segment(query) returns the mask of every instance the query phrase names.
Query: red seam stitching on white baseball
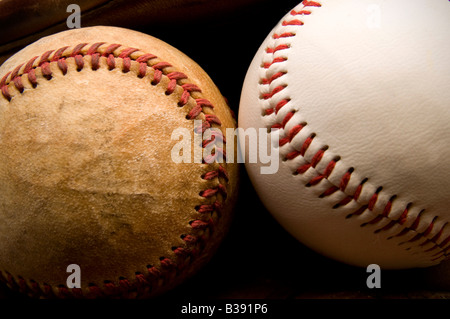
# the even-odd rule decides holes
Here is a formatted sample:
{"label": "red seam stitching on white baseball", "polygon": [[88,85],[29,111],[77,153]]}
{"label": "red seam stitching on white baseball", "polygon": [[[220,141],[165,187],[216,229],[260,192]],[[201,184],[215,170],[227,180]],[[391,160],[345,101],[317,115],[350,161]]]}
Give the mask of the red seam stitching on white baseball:
{"label": "red seam stitching on white baseball", "polygon": [[[75,46],[70,55],[63,55],[69,47],[63,47],[57,50],[49,50],[39,57],[34,57],[25,64],[18,65],[14,70],[7,73],[0,81],[0,91],[5,99],[10,102],[14,96],[10,93],[8,85],[12,83],[21,95],[25,88],[21,78],[26,75],[33,89],[38,86],[36,74],[36,69],[40,69],[43,77],[48,80],[52,79],[51,63],[55,63],[64,76],[68,71],[66,60],[73,58],[77,67],[77,71],[81,71],[86,65],[84,57],[90,57],[91,70],[95,71],[101,67],[101,58],[106,59],[106,64],[109,70],[117,68],[116,59],[122,59],[122,71],[126,73],[131,71],[131,62],[139,63],[137,75],[140,79],[147,75],[147,68],[151,67],[154,71],[154,75],[150,85],[158,85],[165,75],[169,80],[166,90],[167,96],[173,93],[178,86],[184,90],[177,104],[180,108],[186,105],[193,92],[201,93],[201,89],[197,85],[190,83],[181,83],[182,80],[187,80],[187,76],[183,73],[177,71],[164,73],[164,69],[173,66],[169,63],[161,61],[151,64],[151,60],[158,59],[155,55],[146,52],[134,58],[130,56],[140,50],[133,48],[125,48],[119,53],[115,52],[122,46],[118,44],[110,44],[102,52],[105,42],[93,43],[86,51],[87,43],[81,43]],[[220,179],[227,183],[229,178],[224,165],[218,164],[219,168],[202,175],[204,180],[219,179],[218,187],[202,190],[199,195],[205,198],[217,197],[212,204],[197,205],[196,210],[203,215],[207,214],[211,216],[215,211],[220,218],[220,209],[222,205],[217,195],[220,194],[223,202],[227,195],[226,187]],[[89,283],[89,290],[95,295],[109,295],[112,291],[124,293],[123,287],[128,287],[128,291],[137,289],[138,283],[148,283],[142,273],[136,273],[134,285],[127,279],[120,277],[119,286],[115,286],[111,281],[105,280],[103,290],[97,284]],[[215,108],[209,100],[202,98],[196,98],[194,107],[186,114],[186,119],[194,121],[200,114],[204,115],[201,129],[202,133],[214,124],[220,126],[222,121],[214,114],[204,113],[203,108]],[[22,277],[18,276],[19,284],[15,281],[14,277],[7,272],[7,280],[0,270],[0,279],[21,291],[27,290],[35,295],[39,293],[46,296],[54,295],[51,286],[44,283],[44,292],[34,280],[30,278],[31,288]],[[199,243],[200,238],[193,233],[180,235],[187,247],[171,247],[174,254],[181,258],[193,257],[198,254],[198,249],[192,248]],[[212,232],[215,223],[210,216],[207,221],[199,220],[192,220],[188,223],[194,231],[208,229]],[[82,289],[73,288],[70,290],[61,284],[58,288],[60,297],[83,295]],[[215,153],[211,155],[205,163],[217,163],[216,160],[219,155],[225,156],[225,151],[217,146]],[[176,264],[170,258],[160,257],[160,264],[162,268],[176,268]],[[210,146],[216,142],[226,143],[225,138],[213,138],[202,147]],[[148,266],[148,273],[153,275],[160,274],[160,270],[153,266]]]}
{"label": "red seam stitching on white baseball", "polygon": [[[396,219],[392,219],[389,215],[396,196],[395,194],[387,203],[380,214],[376,216],[371,220],[360,225],[362,227],[369,225],[374,225],[386,218],[390,220],[387,225],[375,230],[374,233],[379,233],[383,231],[387,231],[397,224],[403,226],[402,230],[396,235],[387,238],[400,237],[407,235],[411,230],[418,234],[411,239],[401,243],[414,242],[425,237],[426,242],[432,242],[434,246],[427,250],[442,249],[435,255],[446,256],[449,258],[450,242],[450,235],[440,243],[438,243],[445,227],[448,227],[446,222],[432,239],[426,237],[432,232],[433,224],[429,225],[426,230],[422,232],[418,232],[416,228],[420,220],[421,212],[415,219],[412,226],[408,227],[404,226],[411,204],[408,204],[401,216]],[[261,94],[260,98],[269,101],[270,107],[264,110],[263,116],[267,116],[278,113],[285,105],[289,103],[289,98],[275,99],[276,95],[285,89],[288,85],[284,84],[275,87],[270,92]],[[341,178],[339,187],[334,185],[329,188],[320,194],[318,198],[323,198],[331,195],[338,191],[345,192],[348,183],[355,169],[351,168]],[[336,157],[329,162],[322,174],[318,174],[306,183],[305,186],[309,187],[317,185],[324,179],[328,179],[340,157]],[[315,167],[322,159],[328,147],[321,149],[314,154],[311,161],[305,163],[293,172],[294,175],[303,174],[308,170]],[[346,216],[347,219],[361,214],[367,210],[373,211],[379,195],[383,188],[379,187],[367,204],[360,205],[358,209]],[[315,136],[313,132],[302,144],[299,150],[294,150],[285,155],[283,161],[292,160],[299,156],[304,156]],[[352,195],[348,195],[338,203],[333,206],[333,210],[346,205],[353,201],[357,201],[362,191],[364,185],[368,179],[364,178]],[[295,136],[308,124],[306,123],[299,123],[289,130],[286,135],[279,140],[280,147],[290,143]],[[321,7],[320,2],[306,0],[302,2],[303,7],[298,11],[293,10],[289,13],[292,17],[304,15],[310,15],[311,11],[304,9],[310,6],[315,7]],[[286,125],[291,119],[296,111],[291,111],[286,114],[281,122],[277,122],[270,127],[273,129],[284,129]],[[260,85],[269,85],[274,81],[286,75],[288,72],[278,72],[268,77],[260,79]],[[287,43],[277,43],[275,47],[269,47],[265,49],[266,54],[271,55],[282,50],[288,50],[291,46]],[[300,27],[305,24],[296,17],[291,20],[285,20],[280,24],[284,27]],[[268,70],[277,63],[285,62],[289,59],[285,57],[274,57],[271,62],[262,63],[262,68]],[[290,30],[280,33],[275,33],[271,36],[274,40],[278,40],[295,36],[295,32]],[[272,101],[277,102],[274,107]]]}

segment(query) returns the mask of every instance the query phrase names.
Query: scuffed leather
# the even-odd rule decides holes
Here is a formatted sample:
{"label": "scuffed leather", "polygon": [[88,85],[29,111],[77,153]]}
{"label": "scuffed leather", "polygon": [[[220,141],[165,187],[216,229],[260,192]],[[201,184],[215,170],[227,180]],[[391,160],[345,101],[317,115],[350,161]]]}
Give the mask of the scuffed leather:
{"label": "scuffed leather", "polygon": [[[88,290],[88,284],[93,283],[101,287],[106,279],[116,283],[121,276],[133,281],[137,272],[147,274],[147,265],[160,267],[160,257],[177,260],[172,248],[185,245],[181,236],[193,230],[189,222],[201,218],[196,206],[220,200],[222,204],[220,219],[216,221],[213,234],[205,231],[205,246],[191,264],[181,268],[176,277],[167,278],[161,286],[155,287],[151,294],[164,292],[194,273],[211,258],[228,229],[237,193],[238,167],[236,163],[225,164],[230,178],[227,183],[218,178],[206,180],[201,177],[218,164],[174,163],[171,158],[171,149],[177,141],[171,139],[172,131],[182,126],[193,132],[193,122],[186,119],[186,108],[177,106],[181,93],[164,94],[167,84],[151,85],[148,78],[138,79],[135,69],[125,74],[119,67],[110,71],[105,65],[94,71],[86,62],[85,68],[77,73],[72,58],[69,72],[65,75],[56,68],[51,80],[40,78],[36,88],[27,87],[23,93],[16,93],[9,103],[2,95],[0,101],[0,199],[0,270],[15,277],[22,276],[29,285],[31,279],[41,285],[46,282],[56,290],[67,279],[66,267],[73,263],[81,267],[82,290]],[[212,112],[221,120],[222,128],[236,126],[225,100],[207,74],[193,61],[175,48],[149,35],[126,29],[111,27],[92,27],[63,32],[45,38],[25,48],[5,62],[0,69],[0,78],[19,65],[49,50],[84,43],[117,43],[156,55],[162,61],[170,62],[174,71],[186,73],[189,82],[201,88],[203,98],[208,99],[215,107]],[[219,195],[209,198],[200,197],[201,190],[217,187],[220,182],[225,186],[228,196],[223,201]]]}

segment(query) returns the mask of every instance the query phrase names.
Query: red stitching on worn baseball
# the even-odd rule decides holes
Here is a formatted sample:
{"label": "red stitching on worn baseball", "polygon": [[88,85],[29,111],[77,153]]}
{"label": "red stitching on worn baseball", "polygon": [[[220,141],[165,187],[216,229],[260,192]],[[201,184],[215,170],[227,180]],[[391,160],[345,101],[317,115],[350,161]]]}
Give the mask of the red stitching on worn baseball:
{"label": "red stitching on worn baseball", "polygon": [[[433,260],[450,258],[450,236],[442,240],[442,235],[447,224],[442,225],[439,231],[431,238],[425,238],[431,234],[435,225],[436,215],[433,221],[424,231],[420,232],[417,229],[424,211],[420,212],[409,227],[405,225],[412,203],[407,205],[400,217],[393,219],[390,215],[393,203],[398,196],[393,195],[375,217],[371,220],[361,224],[361,228],[367,225],[374,225],[385,219],[390,220],[386,225],[375,230],[374,233],[378,233],[392,229],[396,225],[402,226],[402,230],[388,239],[405,236],[413,231],[417,233],[414,237],[399,244],[401,245],[425,239],[419,246],[424,246],[430,243],[434,246],[425,251],[437,250]],[[291,10],[290,15],[291,19],[287,19],[281,22],[281,26],[289,30],[280,29],[281,33],[273,33],[271,38],[275,41],[274,47],[266,47],[265,54],[270,55],[290,49],[289,43],[279,43],[285,39],[296,36],[292,28],[300,28],[305,23],[298,17],[312,14],[308,7],[321,7],[320,2],[303,0],[302,7],[299,11]],[[313,133],[305,139],[301,145],[285,155],[284,161],[293,160],[299,156],[303,157],[303,164],[293,171],[294,175],[306,173],[310,168],[314,168],[321,162],[329,147],[322,148],[315,153],[310,161],[305,161],[304,155],[312,143],[316,135]],[[364,186],[368,179],[364,178],[357,187],[353,194],[346,194],[347,188],[355,168],[351,167],[341,178],[338,186],[333,185],[320,194],[318,198],[325,198],[339,191],[348,195],[333,206],[333,210],[359,199]],[[260,98],[268,102],[269,108],[264,109],[263,116],[276,116],[282,108],[290,103],[290,98],[277,95],[289,86],[283,83],[282,85],[275,85],[268,93],[261,93]],[[335,156],[327,165],[323,173],[317,172],[318,174],[310,179],[304,186],[312,187],[327,179],[332,184],[328,179],[341,157]],[[363,204],[356,210],[345,217],[349,218],[360,215],[367,210],[374,211],[383,187],[378,188],[367,203]],[[279,140],[280,147],[290,144],[293,140],[308,124],[304,123],[299,123],[290,128]],[[271,76],[260,79],[260,85],[270,85],[286,75],[288,71],[272,73],[268,72]],[[284,129],[297,111],[290,111],[284,115],[283,119],[271,125],[272,129]],[[287,56],[274,56],[271,61],[263,63],[260,67],[266,70],[271,69],[274,65],[288,61]]]}
{"label": "red stitching on worn baseball", "polygon": [[[197,133],[202,132],[213,125],[222,126],[221,120],[214,114],[205,113],[205,108],[212,110],[214,106],[209,100],[202,98],[193,98],[192,93],[201,93],[201,89],[197,85],[187,82],[188,76],[178,71],[166,72],[165,69],[171,67],[170,63],[158,60],[157,56],[149,53],[142,53],[136,48],[124,48],[119,44],[107,44],[103,42],[98,42],[90,45],[86,50],[88,43],[81,43],[74,46],[72,50],[67,46],[59,49],[47,51],[40,56],[33,57],[26,63],[17,66],[14,70],[7,73],[0,81],[1,96],[9,102],[21,94],[26,94],[26,82],[30,82],[32,90],[38,88],[40,77],[50,81],[53,77],[52,65],[56,65],[57,69],[64,75],[71,72],[66,60],[72,59],[76,66],[76,71],[80,72],[88,66],[94,71],[106,66],[109,71],[118,68],[118,60],[121,60],[122,72],[129,73],[134,62],[139,64],[136,76],[140,78],[150,77],[149,68],[153,70],[153,78],[148,82],[150,86],[159,85],[165,76],[168,80],[165,93],[169,95],[173,94],[177,88],[182,88],[182,93],[177,104],[178,108],[186,106],[192,97],[195,102],[195,106],[187,112],[186,119],[191,120],[197,119],[201,115],[203,116],[201,128],[197,128]],[[211,234],[214,228],[213,214],[216,213],[219,219],[222,202],[226,200],[227,192],[225,185],[228,181],[228,175],[224,164],[218,163],[217,167],[201,176],[205,180],[217,179],[219,183],[216,187],[205,189],[200,192],[200,197],[213,199],[213,203],[198,205],[195,209],[207,220],[196,219],[189,222],[194,233],[179,235],[185,243],[185,247],[172,247],[173,254],[181,259],[180,264],[176,264],[172,259],[165,257],[160,258],[160,270],[154,265],[147,265],[147,275],[137,272],[133,282],[123,277],[118,277],[118,287],[111,280],[105,280],[102,287],[93,283],[89,284],[90,297],[125,295],[151,289],[158,278],[163,279],[161,270],[174,272],[178,268],[183,266],[182,260],[197,256],[203,247],[207,238],[205,234],[200,236],[196,231],[209,229]],[[76,297],[83,297],[83,290],[75,288],[69,289],[63,285],[56,287],[59,295],[55,296],[51,286],[45,283],[39,284],[30,277],[28,285],[25,279],[19,276],[17,280],[5,270],[6,278],[0,270],[0,280],[7,283],[11,288],[28,294],[32,296],[57,297],[61,298]],[[215,134],[212,139],[202,145],[209,148],[217,142],[226,143],[223,134]],[[214,163],[219,155],[225,155],[223,148],[217,147],[206,163]],[[13,87],[18,93],[13,93]]]}

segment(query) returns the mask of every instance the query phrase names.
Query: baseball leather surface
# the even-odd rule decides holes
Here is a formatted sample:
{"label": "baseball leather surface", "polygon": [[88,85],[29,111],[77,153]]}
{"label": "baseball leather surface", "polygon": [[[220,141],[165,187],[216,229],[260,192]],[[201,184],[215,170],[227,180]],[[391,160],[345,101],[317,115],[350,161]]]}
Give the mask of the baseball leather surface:
{"label": "baseball leather surface", "polygon": [[320,253],[348,264],[366,267],[374,262],[384,268],[409,268],[435,265],[448,258],[450,253],[450,178],[450,77],[450,3],[446,0],[418,1],[392,0],[333,0],[305,1],[286,15],[268,36],[256,54],[245,79],[239,113],[239,126],[243,128],[267,128],[280,137],[278,144],[272,146],[272,151],[279,151],[280,165],[276,174],[261,174],[262,163],[246,163],[247,171],[263,203],[285,229],[303,243]]}
{"label": "baseball leather surface", "polygon": [[[177,141],[170,138],[175,128],[186,128],[194,135],[193,120],[202,120],[202,128],[214,127],[222,130],[235,127],[235,121],[222,95],[207,74],[193,61],[175,48],[149,35],[117,27],[92,27],[66,31],[43,38],[20,51],[3,64],[0,69],[0,233],[0,277],[11,287],[33,296],[122,297],[144,297],[157,295],[174,287],[199,270],[212,256],[228,229],[237,192],[238,174],[237,163],[175,163],[171,158],[171,150]],[[67,267],[75,263],[81,268],[81,288],[66,287]],[[192,152],[203,146],[193,144]]]}
{"label": "baseball leather surface", "polygon": [[27,0],[1,0],[0,5],[0,27],[2,34],[0,41],[0,63],[4,61],[3,56],[11,55],[23,47],[45,36],[68,29],[65,21],[71,13],[67,11],[67,7],[74,2],[81,7],[81,27],[100,25],[117,26],[135,29],[140,27],[149,26],[169,27],[173,25],[180,27],[187,23],[203,23],[224,17],[237,9],[241,9],[254,4],[262,0],[242,0],[238,1],[218,0],[137,0],[133,1],[117,0],[110,1],[102,0],[83,0],[75,2],[71,0],[43,0],[39,1]]}

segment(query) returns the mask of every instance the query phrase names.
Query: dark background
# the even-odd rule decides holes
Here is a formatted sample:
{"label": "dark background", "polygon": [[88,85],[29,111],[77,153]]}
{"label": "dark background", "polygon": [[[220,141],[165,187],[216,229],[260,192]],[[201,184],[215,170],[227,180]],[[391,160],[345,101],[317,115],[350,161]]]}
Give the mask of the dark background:
{"label": "dark background", "polygon": [[[234,221],[228,234],[215,256],[199,273],[177,288],[161,297],[162,299],[197,298],[219,299],[224,298],[255,299],[336,298],[340,299],[355,298],[368,299],[419,298],[423,299],[434,298],[441,299],[450,297],[450,288],[437,279],[434,269],[417,269],[397,271],[381,271],[381,289],[368,289],[366,285],[367,274],[366,269],[353,267],[325,258],[308,249],[284,231],[263,206],[255,192],[242,165],[242,174],[239,201],[236,208]],[[182,51],[198,63],[210,76],[229,101],[230,106],[237,116],[241,90],[247,68],[260,45],[271,30],[285,14],[298,4],[298,0],[286,0],[280,1],[262,0],[229,13],[197,18],[188,22],[178,23],[173,21],[132,28],[159,38]],[[0,298],[24,298],[0,285]],[[83,15],[81,22],[83,27]]]}

